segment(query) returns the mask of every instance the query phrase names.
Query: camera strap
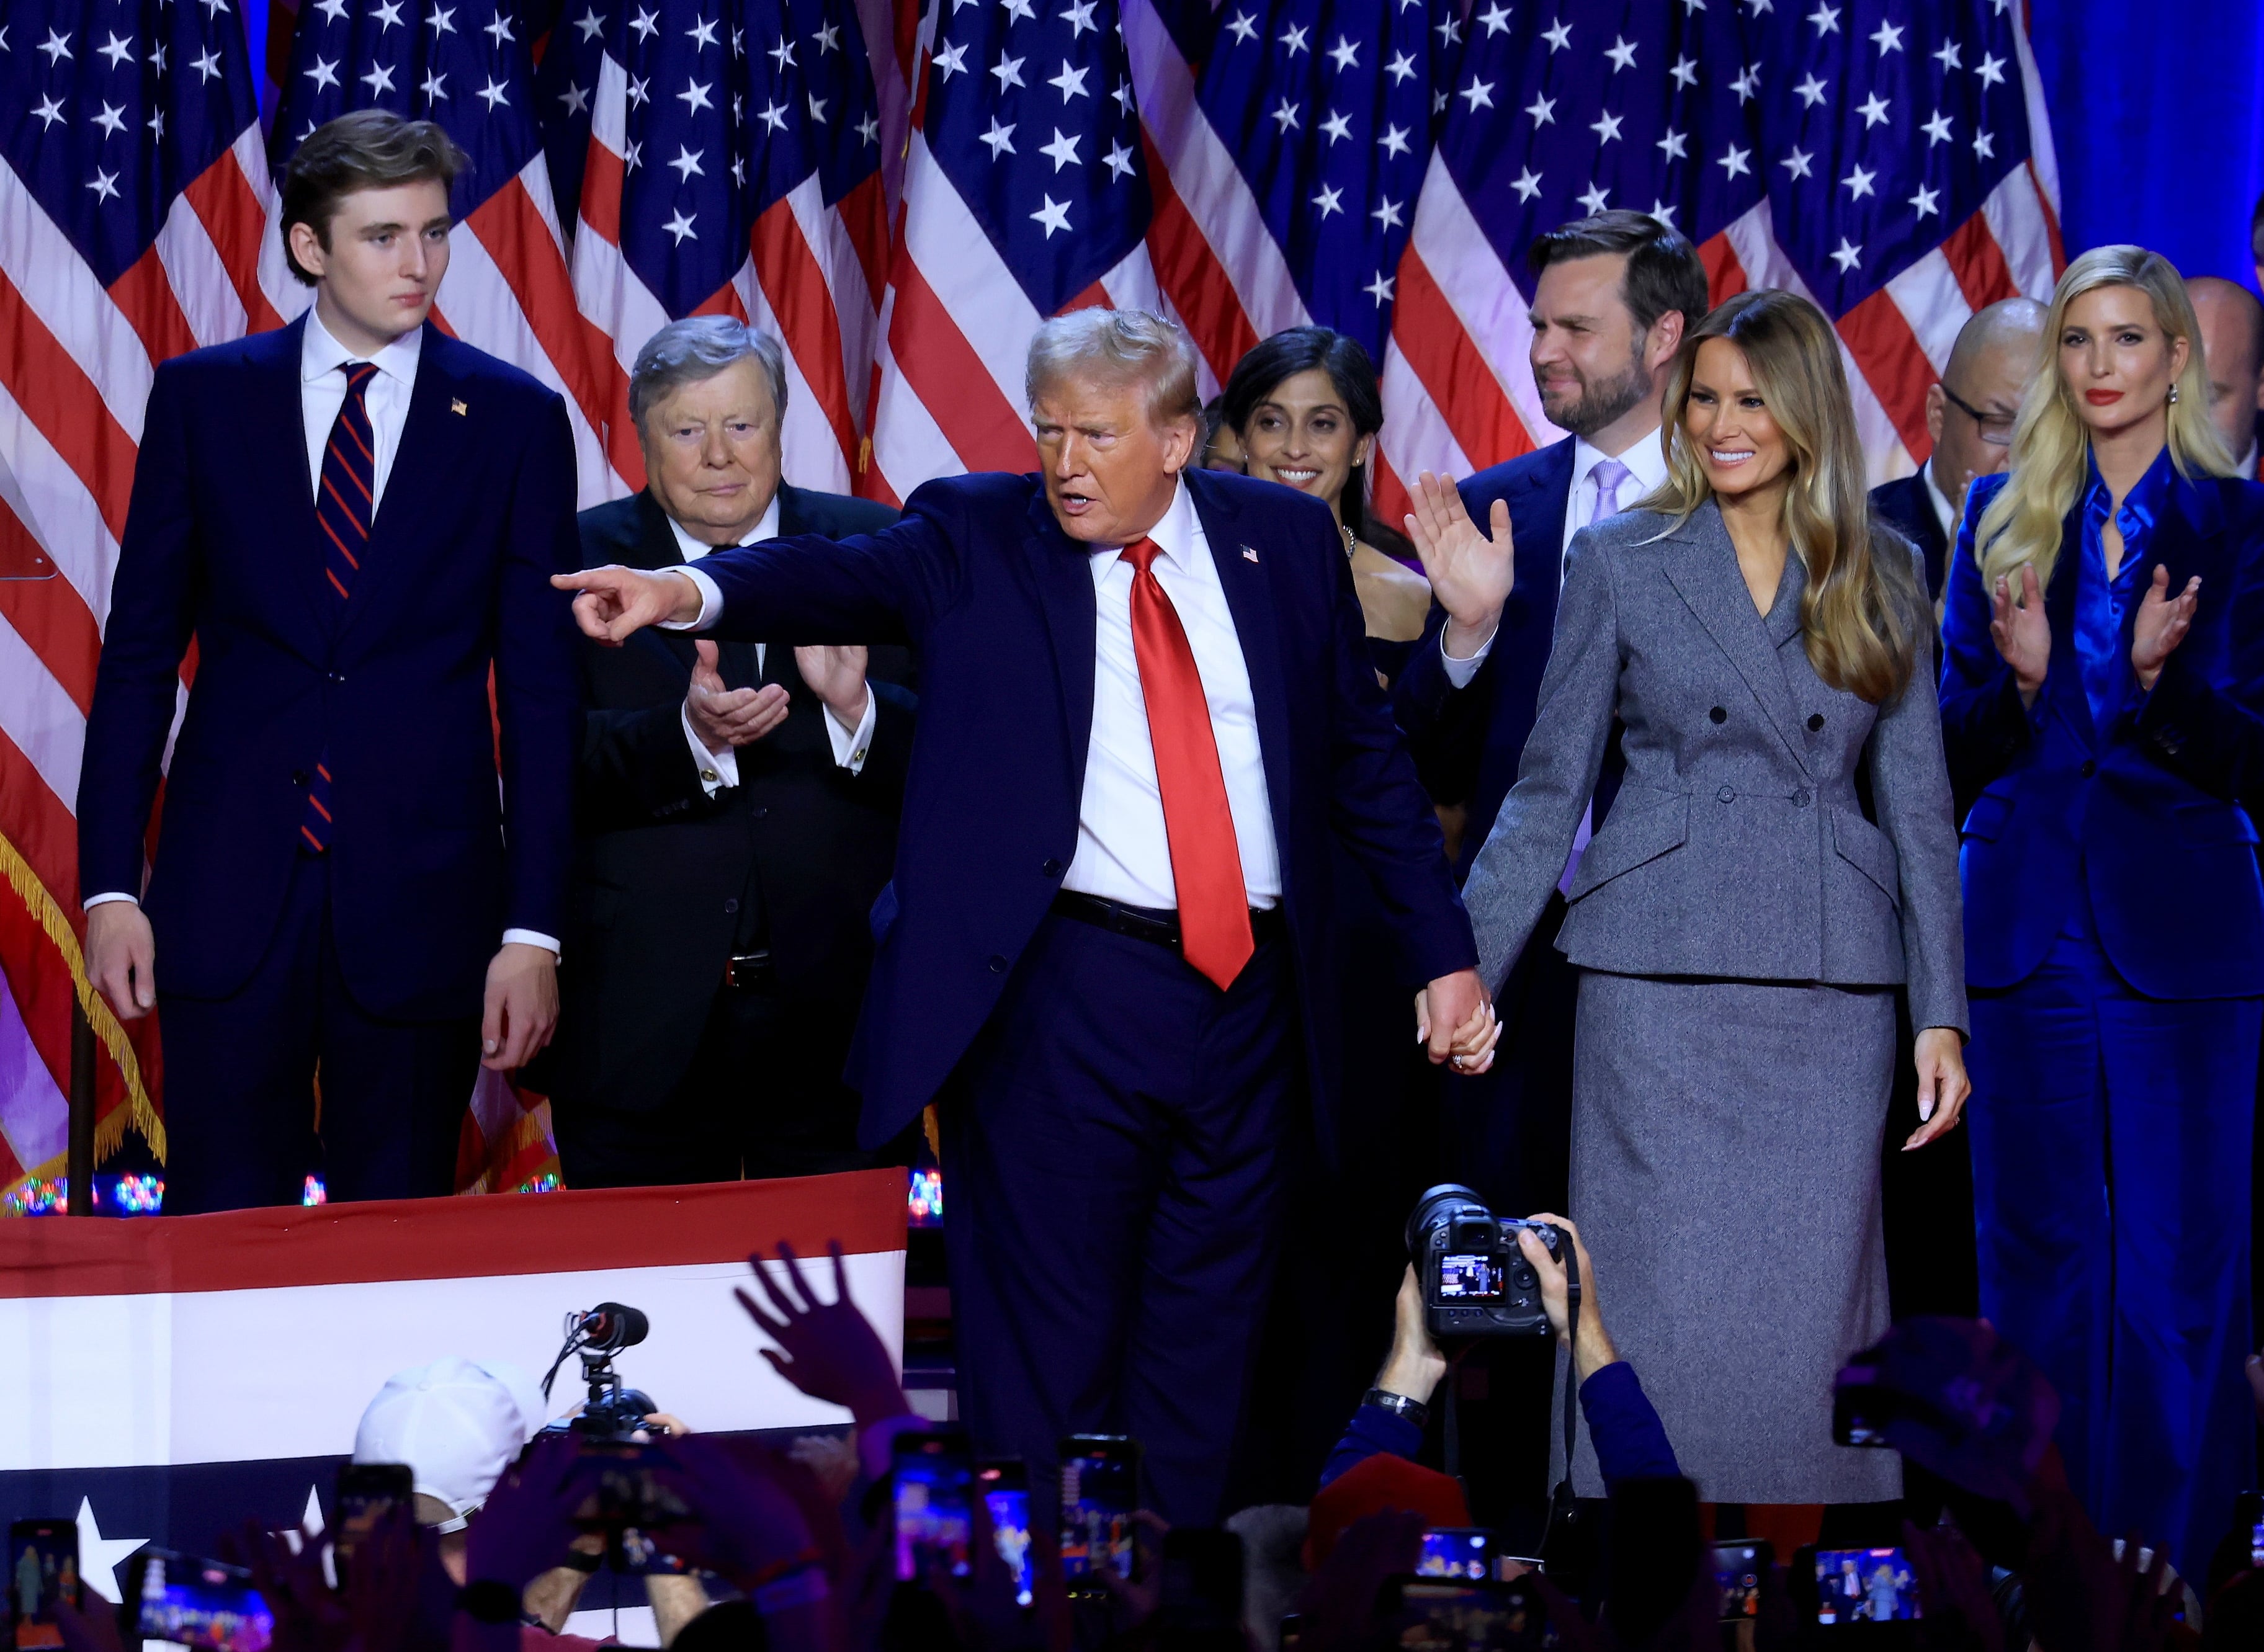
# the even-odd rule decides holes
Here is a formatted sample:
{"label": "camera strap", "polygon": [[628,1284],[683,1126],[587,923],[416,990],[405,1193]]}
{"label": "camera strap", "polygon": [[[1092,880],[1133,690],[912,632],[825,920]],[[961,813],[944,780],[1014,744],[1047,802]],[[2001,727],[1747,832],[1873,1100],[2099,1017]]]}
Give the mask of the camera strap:
{"label": "camera strap", "polygon": [[1544,1547],[1569,1531],[1578,1519],[1573,1488],[1573,1462],[1577,1438],[1578,1397],[1577,1344],[1583,1293],[1577,1250],[1569,1235],[1560,1232],[1567,1283],[1567,1326],[1563,1412],[1564,1476],[1553,1490]]}

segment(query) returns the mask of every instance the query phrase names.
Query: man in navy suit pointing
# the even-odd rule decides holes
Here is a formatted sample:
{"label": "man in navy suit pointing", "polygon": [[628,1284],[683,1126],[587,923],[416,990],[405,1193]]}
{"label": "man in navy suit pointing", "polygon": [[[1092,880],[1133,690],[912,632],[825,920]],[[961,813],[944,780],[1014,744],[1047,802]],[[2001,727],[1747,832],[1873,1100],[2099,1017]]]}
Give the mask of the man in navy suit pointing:
{"label": "man in navy suit pointing", "polygon": [[[422,1196],[452,1192],[458,1129],[479,1068],[515,1069],[548,1041],[552,1024],[579,706],[570,620],[548,576],[577,564],[573,452],[562,402],[530,377],[441,333],[426,321],[449,257],[449,186],[464,158],[439,127],[372,109],[329,122],[297,149],[283,186],[283,235],[294,275],[315,290],[312,311],[288,327],[178,357],[157,369],[148,409],[86,740],[77,814],[89,977],[127,1019],[160,1006],[167,1084],[169,1213],[295,1202],[313,1156],[318,1071],[322,1167],[334,1199]],[[162,834],[145,895],[142,849],[190,639],[200,661],[167,776]]]}
{"label": "man in navy suit pointing", "polygon": [[838,541],[808,535],[716,552],[686,570],[595,569],[564,577],[584,632],[612,642],[654,622],[745,640],[910,641],[921,653],[924,713],[911,758],[896,879],[874,914],[881,938],[850,1069],[871,1145],[940,1101],[962,1409],[978,1448],[1047,1463],[1070,1431],[1128,1431],[1143,1443],[1152,1506],[1174,1524],[1215,1521],[1264,1301],[1288,1134],[1301,1100],[1332,1117],[1331,834],[1360,859],[1396,922],[1403,968],[1437,1060],[1483,1070],[1493,1035],[1469,934],[1432,814],[1367,660],[1360,609],[1327,510],[1281,487],[1189,468],[1201,426],[1193,347],[1175,325],[1144,312],[1081,309],[1041,327],[1027,375],[1042,472],[954,477],[918,489],[896,525]]}

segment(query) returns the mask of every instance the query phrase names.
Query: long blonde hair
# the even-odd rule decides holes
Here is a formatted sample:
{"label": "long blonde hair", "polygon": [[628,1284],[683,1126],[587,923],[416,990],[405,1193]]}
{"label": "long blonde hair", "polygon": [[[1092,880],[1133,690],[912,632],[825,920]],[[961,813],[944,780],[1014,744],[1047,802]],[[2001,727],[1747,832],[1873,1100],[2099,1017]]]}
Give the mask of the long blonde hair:
{"label": "long blonde hair", "polygon": [[2036,569],[2040,589],[2048,586],[2060,550],[2064,520],[2075,505],[2086,474],[2090,440],[2056,354],[2074,299],[2101,287],[2128,286],[2147,296],[2157,324],[2170,340],[2187,340],[2189,351],[2167,411],[2167,445],[2179,475],[2232,475],[2236,464],[2208,416],[2208,381],[2197,317],[2181,276],[2162,256],[2134,244],[2096,247],[2071,262],[2056,287],[2044,323],[2042,362],[2022,399],[2014,424],[2006,482],[1990,502],[1975,527],[1977,559],[1985,586],[2029,563]]}
{"label": "long blonde hair", "polygon": [[1697,351],[1709,338],[1726,338],[1738,348],[1792,454],[1784,512],[1790,544],[1807,570],[1800,614],[1806,655],[1820,680],[1877,705],[1903,692],[1914,669],[1919,591],[1913,568],[1899,554],[1876,555],[1864,463],[1837,337],[1815,305],[1790,292],[1765,288],[1738,294],[1714,309],[1683,341],[1664,395],[1662,438],[1667,460],[1667,481],[1643,504],[1683,521],[1714,496],[1684,422]]}

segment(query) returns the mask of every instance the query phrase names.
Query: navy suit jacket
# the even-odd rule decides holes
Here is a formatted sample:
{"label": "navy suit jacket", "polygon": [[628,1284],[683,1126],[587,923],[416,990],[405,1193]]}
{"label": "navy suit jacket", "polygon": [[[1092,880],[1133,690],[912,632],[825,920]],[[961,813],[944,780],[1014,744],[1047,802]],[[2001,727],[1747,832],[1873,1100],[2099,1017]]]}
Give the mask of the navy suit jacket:
{"label": "navy suit jacket", "polygon": [[[578,702],[570,604],[547,580],[577,566],[574,456],[563,402],[531,377],[427,326],[404,429],[351,602],[340,608],[326,588],[300,399],[303,322],[184,355],[159,366],[150,395],[89,724],[77,807],[82,893],[142,891],[143,844],[185,649],[195,638],[198,668],[167,778],[162,828],[146,900],[163,990],[198,998],[224,997],[245,985],[268,949],[298,851],[308,774],[325,750],[333,780],[331,922],[346,985],[367,1011],[416,1019],[479,1013],[486,967],[507,927],[559,935],[570,859]],[[491,667],[500,728],[501,793],[489,689]]]}
{"label": "navy suit jacket", "polygon": [[1885,482],[1870,490],[1869,501],[1876,514],[1916,545],[1924,560],[1929,598],[1940,600],[1948,557],[1948,542],[1933,504],[1931,490],[1922,471]]}
{"label": "navy suit jacket", "polygon": [[[2004,477],[1983,477],[1972,484],[1948,581],[1941,694],[1946,751],[1964,822],[1961,859],[1969,983],[1977,989],[2011,987],[2028,976],[2068,921],[2073,902],[2087,901],[2102,947],[2118,972],[2143,994],[2173,1000],[2264,994],[2264,892],[2251,812],[2264,797],[2264,487],[2240,480],[2179,480],[2147,551],[2167,568],[2173,593],[2197,573],[2202,581],[2195,621],[2148,695],[2136,694],[2107,728],[2097,728],[2083,690],[2074,639],[2074,598],[2081,556],[2079,518],[2072,512],[2044,600],[2053,642],[2047,676],[2031,712],[1989,637],[1990,603],[1974,559],[1973,528]],[[2120,646],[2127,654],[2137,604],[2130,605]]]}
{"label": "navy suit jacket", "polygon": [[[1486,525],[1495,500],[1506,501],[1511,519],[1514,564],[1512,591],[1486,659],[1466,686],[1457,691],[1447,677],[1439,641],[1448,617],[1435,603],[1423,638],[1392,689],[1393,706],[1424,783],[1435,801],[1466,806],[1468,819],[1456,871],[1466,876],[1516,778],[1535,718],[1540,681],[1550,651],[1562,578],[1564,524],[1570,500],[1575,438],[1569,438],[1477,474],[1458,489],[1474,521]],[[1615,741],[1598,787],[1598,826],[1621,771]]]}
{"label": "navy suit jacket", "polygon": [[[802,642],[911,641],[920,651],[922,712],[907,780],[895,880],[874,907],[879,942],[849,1076],[865,1097],[861,1134],[868,1146],[890,1139],[934,1097],[983,1025],[1075,853],[1095,689],[1097,612],[1088,547],[1061,532],[1037,476],[990,474],[948,478],[919,488],[894,527],[837,541],[813,535],[712,553],[699,564],[723,593],[719,636]],[[1412,985],[1473,965],[1477,953],[1433,817],[1375,682],[1361,611],[1332,518],[1320,504],[1274,485],[1199,469],[1184,474],[1228,600],[1252,686],[1318,1127],[1333,1117],[1336,966],[1332,943],[1330,835],[1343,841],[1367,870],[1401,946],[1404,979]]]}

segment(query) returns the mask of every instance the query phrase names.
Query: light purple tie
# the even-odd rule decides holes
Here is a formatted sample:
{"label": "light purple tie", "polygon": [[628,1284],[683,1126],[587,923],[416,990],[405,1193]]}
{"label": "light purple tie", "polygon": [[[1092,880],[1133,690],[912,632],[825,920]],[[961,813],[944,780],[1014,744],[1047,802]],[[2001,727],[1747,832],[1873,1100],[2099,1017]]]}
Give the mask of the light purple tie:
{"label": "light purple tie", "polygon": [[[1634,480],[1630,468],[1620,460],[1607,457],[1601,460],[1590,473],[1596,485],[1596,501],[1588,523],[1600,522],[1620,512],[1622,490]],[[1575,841],[1557,886],[1561,892],[1569,895],[1580,859],[1593,836],[1593,803],[1586,809],[1577,830]]]}

